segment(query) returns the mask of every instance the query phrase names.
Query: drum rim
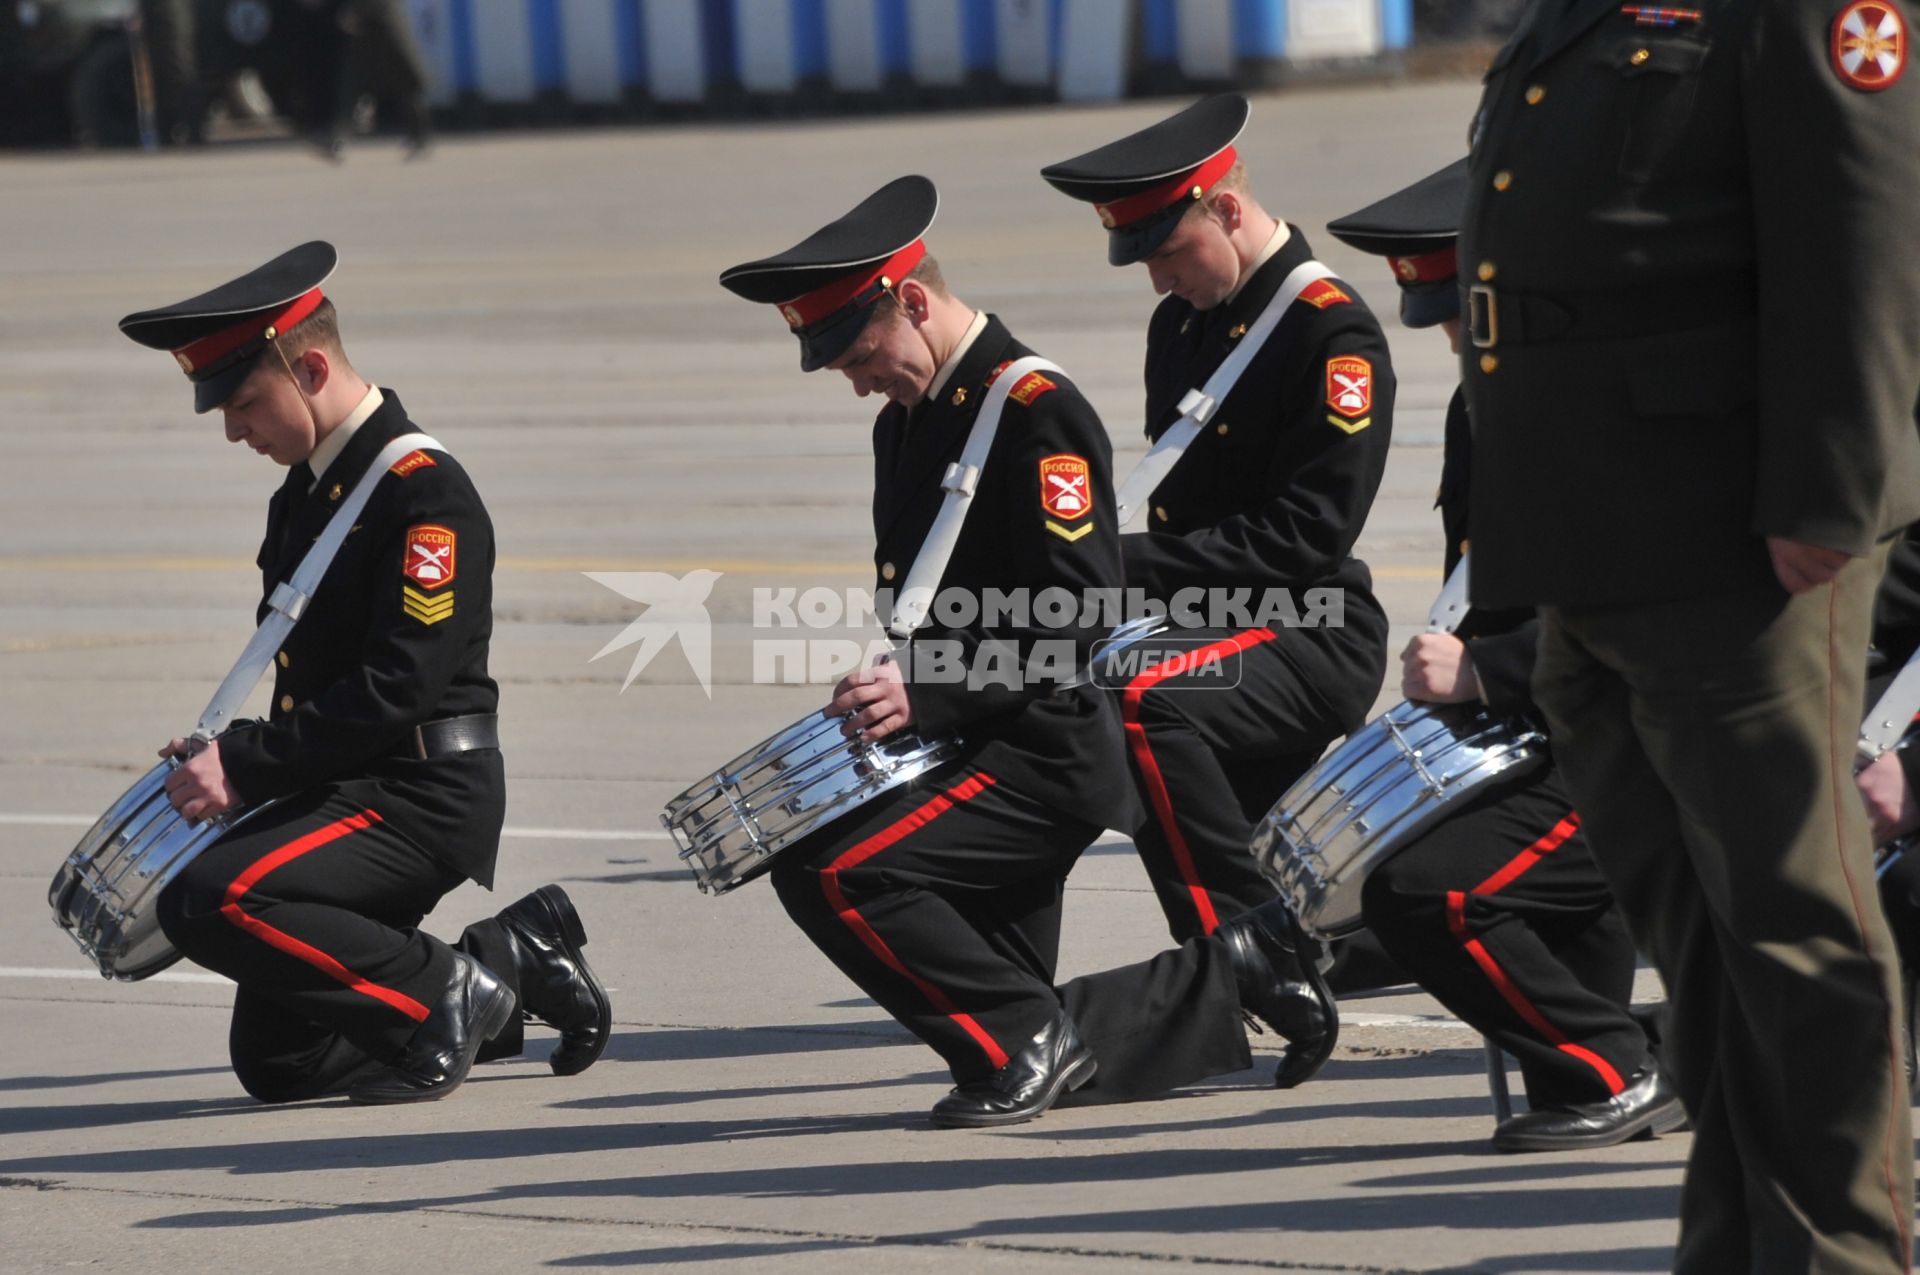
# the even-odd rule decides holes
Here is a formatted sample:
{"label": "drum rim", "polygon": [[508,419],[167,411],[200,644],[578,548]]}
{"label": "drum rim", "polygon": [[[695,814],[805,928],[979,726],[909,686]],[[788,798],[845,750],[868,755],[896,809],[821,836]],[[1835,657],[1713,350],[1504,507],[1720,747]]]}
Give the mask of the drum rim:
{"label": "drum rim", "polygon": [[[1297,780],[1257,825],[1249,848],[1261,873],[1293,904],[1304,925],[1325,937],[1342,937],[1363,925],[1356,902],[1329,916],[1329,909],[1364,884],[1365,878],[1443,816],[1456,802],[1498,781],[1518,782],[1543,766],[1550,756],[1545,735],[1528,719],[1498,717],[1480,705],[1431,705],[1402,701],[1356,732]],[[1414,725],[1435,725],[1446,737],[1445,755],[1472,748],[1474,754],[1460,771],[1440,771],[1440,783],[1424,764],[1425,743],[1411,752],[1394,742]],[[1332,776],[1350,771],[1378,753],[1402,766],[1383,765],[1316,814],[1312,809],[1330,789]],[[1329,852],[1340,848],[1355,824],[1385,815],[1331,866]],[[1356,754],[1338,769],[1329,765],[1357,746]],[[1397,792],[1406,794],[1384,811],[1380,807]],[[1397,770],[1390,782],[1376,782]]]}

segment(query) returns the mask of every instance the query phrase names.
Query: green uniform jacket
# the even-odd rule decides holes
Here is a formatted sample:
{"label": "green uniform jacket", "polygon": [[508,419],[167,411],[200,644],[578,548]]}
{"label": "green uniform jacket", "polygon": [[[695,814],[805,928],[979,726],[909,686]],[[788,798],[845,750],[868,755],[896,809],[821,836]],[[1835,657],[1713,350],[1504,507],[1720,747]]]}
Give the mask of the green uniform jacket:
{"label": "green uniform jacket", "polygon": [[[1761,586],[1772,579],[1763,537],[1778,536],[1859,554],[1920,516],[1920,447],[1913,416],[1920,375],[1920,74],[1905,67],[1916,9],[1904,0],[1694,0],[1667,25],[1654,25],[1617,0],[1535,0],[1490,69],[1473,133],[1470,194],[1460,240],[1462,280],[1478,287],[1463,371],[1476,437],[1472,523],[1474,603],[1580,606],[1659,601]],[[1864,49],[1853,33],[1864,25],[1896,36]]]}

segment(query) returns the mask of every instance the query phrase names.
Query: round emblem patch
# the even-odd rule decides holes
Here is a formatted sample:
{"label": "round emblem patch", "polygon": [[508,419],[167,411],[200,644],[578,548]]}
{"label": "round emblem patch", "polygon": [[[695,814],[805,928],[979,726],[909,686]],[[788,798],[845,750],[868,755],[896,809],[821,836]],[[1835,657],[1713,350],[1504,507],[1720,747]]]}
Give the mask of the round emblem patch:
{"label": "round emblem patch", "polygon": [[1835,20],[1832,39],[1832,57],[1837,74],[1849,86],[1862,91],[1879,91],[1889,88],[1900,79],[1907,65],[1909,36],[1905,22],[1893,0],[1856,0],[1844,9]]}

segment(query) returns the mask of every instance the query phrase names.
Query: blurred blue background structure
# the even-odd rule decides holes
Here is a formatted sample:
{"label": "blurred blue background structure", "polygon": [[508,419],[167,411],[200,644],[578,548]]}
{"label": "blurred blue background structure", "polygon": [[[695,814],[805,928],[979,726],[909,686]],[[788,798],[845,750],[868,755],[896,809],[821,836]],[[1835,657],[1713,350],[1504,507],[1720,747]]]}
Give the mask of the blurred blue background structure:
{"label": "blurred blue background structure", "polygon": [[423,46],[437,72],[439,101],[527,102],[552,93],[577,103],[615,103],[636,92],[660,104],[818,103],[822,98],[915,90],[928,100],[985,94],[1090,100],[1231,84],[1270,84],[1291,69],[1321,63],[1378,62],[1412,44],[1413,0],[415,0]]}
{"label": "blurred blue background structure", "polygon": [[[427,99],[442,122],[456,125],[916,109],[1044,101],[1088,101],[1273,86],[1301,78],[1405,73],[1411,55],[1434,46],[1495,38],[1512,23],[1523,0],[377,0],[395,6],[394,26],[410,26],[429,80]],[[158,88],[159,141],[200,140],[208,116],[241,119],[277,113],[307,130],[333,107],[339,92],[316,66],[340,26],[353,27],[353,0],[0,0],[0,141],[128,145],[140,139],[137,86]]]}

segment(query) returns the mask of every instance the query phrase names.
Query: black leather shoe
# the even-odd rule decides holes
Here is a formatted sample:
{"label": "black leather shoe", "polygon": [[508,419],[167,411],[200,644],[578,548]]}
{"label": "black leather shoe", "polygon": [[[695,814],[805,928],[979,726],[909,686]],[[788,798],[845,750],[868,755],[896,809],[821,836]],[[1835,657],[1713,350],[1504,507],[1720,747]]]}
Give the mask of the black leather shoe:
{"label": "black leather shoe", "polygon": [[938,1127],[983,1127],[1021,1123],[1034,1119],[1052,1106],[1062,1094],[1079,1088],[1094,1076],[1098,1062],[1080,1041],[1074,1023],[1063,1011],[1002,1067],[985,1080],[954,1089],[931,1109],[931,1122]]}
{"label": "black leather shoe", "polygon": [[559,1032],[561,1038],[549,1061],[555,1075],[575,1075],[589,1068],[603,1054],[611,1034],[612,1018],[608,994],[580,951],[588,941],[582,922],[568,896],[559,885],[546,885],[509,906],[496,916],[513,943],[518,974],[521,1009]]}
{"label": "black leather shoe", "polygon": [[1276,1087],[1292,1088],[1312,1077],[1328,1059],[1338,1038],[1339,1018],[1333,995],[1315,960],[1319,943],[1308,936],[1286,900],[1276,899],[1244,912],[1221,925],[1215,933],[1227,946],[1243,1010],[1290,1042],[1275,1075]]}
{"label": "black leather shoe", "polygon": [[1657,1066],[1635,1073],[1621,1093],[1603,1101],[1534,1109],[1500,1123],[1491,1139],[1494,1149],[1507,1152],[1538,1152],[1599,1148],[1675,1130],[1685,1123],[1686,1115],[1677,1093]]}
{"label": "black leather shoe", "polygon": [[454,952],[455,972],[444,994],[410,1040],[398,1060],[354,1083],[348,1092],[353,1103],[388,1104],[437,1100],[451,1093],[463,1083],[482,1044],[503,1030],[515,1009],[515,995],[486,968],[462,953]]}

